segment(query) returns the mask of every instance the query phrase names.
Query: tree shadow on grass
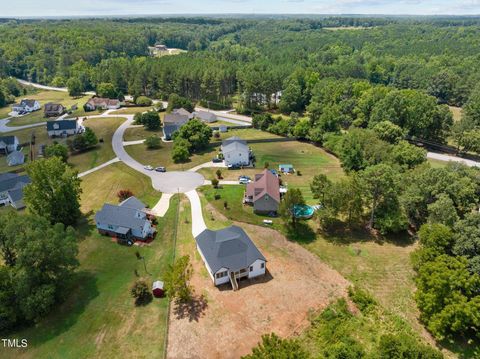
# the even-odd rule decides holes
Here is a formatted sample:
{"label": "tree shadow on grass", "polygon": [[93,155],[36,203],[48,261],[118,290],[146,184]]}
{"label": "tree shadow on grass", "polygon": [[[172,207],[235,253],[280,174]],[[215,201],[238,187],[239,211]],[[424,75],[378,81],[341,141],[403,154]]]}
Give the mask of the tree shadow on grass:
{"label": "tree shadow on grass", "polygon": [[303,221],[298,221],[295,227],[291,226],[284,227],[284,234],[289,240],[297,242],[301,244],[307,244],[313,242],[316,238],[316,234],[314,230],[308,223]]}
{"label": "tree shadow on grass", "polygon": [[67,291],[68,295],[65,302],[57,304],[49,315],[32,328],[24,328],[27,333],[19,333],[16,335],[24,335],[28,340],[29,347],[34,347],[40,345],[49,341],[68,331],[73,326],[74,326],[85,311],[90,302],[99,295],[97,284],[97,280],[94,274],[88,271],[82,271],[74,274],[72,281],[75,284]]}
{"label": "tree shadow on grass", "polygon": [[380,245],[388,243],[398,246],[405,247],[414,243],[415,239],[409,235],[407,231],[403,231],[398,233],[385,235],[385,236],[370,230],[363,225],[351,225],[350,224],[337,220],[330,224],[327,229],[319,229],[318,232],[326,240],[331,243],[339,245],[350,245],[356,243],[374,242]]}
{"label": "tree shadow on grass", "polygon": [[203,315],[208,306],[208,303],[206,299],[203,295],[197,296],[194,295],[190,301],[186,302],[177,301],[173,304],[175,305],[173,312],[177,319],[181,319],[188,318],[191,323],[193,321],[198,322]]}
{"label": "tree shadow on grass", "polygon": [[77,232],[77,237],[79,241],[82,241],[89,237],[96,231],[96,226],[92,223],[94,222],[89,221],[89,218],[93,217],[94,213],[93,211],[89,211],[88,213],[82,214],[75,227]]}

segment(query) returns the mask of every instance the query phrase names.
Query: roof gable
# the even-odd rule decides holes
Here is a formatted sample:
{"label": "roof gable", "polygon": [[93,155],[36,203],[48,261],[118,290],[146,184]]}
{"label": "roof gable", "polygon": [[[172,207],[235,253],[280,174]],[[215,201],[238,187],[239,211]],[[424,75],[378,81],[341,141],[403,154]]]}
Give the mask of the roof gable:
{"label": "roof gable", "polygon": [[278,177],[273,174],[266,168],[261,174],[256,174],[255,177],[254,182],[250,182],[247,186],[247,196],[253,197],[253,202],[267,195],[268,195],[278,203],[280,203],[280,187]]}
{"label": "roof gable", "polygon": [[218,231],[206,230],[196,237],[196,241],[209,267],[214,273],[222,268],[226,268],[232,271],[237,271],[241,269],[246,268],[259,259],[266,261],[265,257],[261,253],[243,229],[237,226],[232,226]]}
{"label": "roof gable", "polygon": [[47,131],[63,130],[67,130],[76,129],[77,127],[77,120],[75,119],[64,119],[66,120],[48,121],[47,122]]}

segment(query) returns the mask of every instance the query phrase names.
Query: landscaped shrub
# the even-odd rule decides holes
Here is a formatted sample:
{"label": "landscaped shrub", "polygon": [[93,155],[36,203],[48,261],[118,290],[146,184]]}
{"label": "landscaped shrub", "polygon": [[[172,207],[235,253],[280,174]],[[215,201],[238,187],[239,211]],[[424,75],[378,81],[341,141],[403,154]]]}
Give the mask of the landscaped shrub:
{"label": "landscaped shrub", "polygon": [[137,96],[136,102],[135,100],[136,105],[141,106],[151,106],[152,104],[152,100],[145,96],[139,96],[138,98]]}
{"label": "landscaped shrub", "polygon": [[157,135],[154,135],[147,137],[145,141],[145,146],[146,144],[147,149],[157,149],[161,147],[161,140]]}
{"label": "landscaped shrub", "polygon": [[121,202],[133,196],[134,195],[132,191],[128,189],[122,189],[117,192],[117,196],[119,200],[119,202]]}

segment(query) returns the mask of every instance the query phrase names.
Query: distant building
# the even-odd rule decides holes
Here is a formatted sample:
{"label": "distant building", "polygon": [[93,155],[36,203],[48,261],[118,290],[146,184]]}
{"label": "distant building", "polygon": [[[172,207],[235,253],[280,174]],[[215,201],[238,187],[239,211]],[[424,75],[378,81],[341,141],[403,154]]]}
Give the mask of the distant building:
{"label": "distant building", "polygon": [[126,241],[145,240],[154,236],[155,230],[146,209],[146,205],[133,196],[117,205],[105,204],[100,211],[96,213],[95,218],[97,229],[101,234],[115,237]]}
{"label": "distant building", "polygon": [[242,166],[248,166],[250,163],[250,151],[246,141],[235,136],[227,139],[222,142],[221,150],[224,157],[225,165],[237,167]]}
{"label": "distant building", "polygon": [[252,204],[256,213],[262,214],[277,213],[280,203],[280,186],[278,177],[274,175],[270,170],[266,169],[260,174],[255,175],[254,181],[247,184],[245,193],[244,202],[250,204]]}
{"label": "distant building", "polygon": [[162,44],[155,44],[154,46],[155,50],[160,51],[168,51],[168,47],[166,45]]}
{"label": "distant building", "polygon": [[56,117],[60,116],[65,113],[66,109],[62,104],[48,103],[44,105],[44,116],[47,117]]}
{"label": "distant building", "polygon": [[215,286],[230,282],[234,290],[238,290],[238,280],[244,278],[254,278],[265,274],[266,270],[266,259],[243,229],[237,226],[230,226],[230,227],[215,231],[207,229],[200,234],[195,238],[198,250],[210,276]]}
{"label": "distant building", "polygon": [[40,103],[36,100],[24,99],[22,99],[21,102],[12,106],[12,110],[17,113],[20,114],[28,113],[36,111],[40,109],[41,107]]}
{"label": "distant building", "polygon": [[25,160],[25,155],[20,151],[12,151],[7,157],[7,165],[10,166],[17,166],[23,164]]}
{"label": "distant building", "polygon": [[9,173],[0,174],[0,205],[9,205],[16,209],[20,209],[25,207],[23,199],[23,188],[31,182],[30,178],[26,175],[21,175]]}
{"label": "distant building", "polygon": [[0,153],[8,154],[9,153],[17,150],[19,146],[19,141],[17,137],[15,136],[2,136],[4,137],[0,137]]}
{"label": "distant building", "polygon": [[90,98],[84,106],[85,111],[104,110],[113,109],[117,109],[121,107],[121,103],[122,102],[117,99],[110,99],[98,97],[94,96],[95,97]]}
{"label": "distant building", "polygon": [[207,123],[213,123],[217,121],[217,117],[214,113],[206,111],[195,111],[193,114],[194,117],[199,119]]}
{"label": "distant building", "polygon": [[77,134],[81,132],[81,128],[78,123],[78,119],[63,119],[65,120],[51,121],[47,121],[47,131],[49,137],[65,137]]}

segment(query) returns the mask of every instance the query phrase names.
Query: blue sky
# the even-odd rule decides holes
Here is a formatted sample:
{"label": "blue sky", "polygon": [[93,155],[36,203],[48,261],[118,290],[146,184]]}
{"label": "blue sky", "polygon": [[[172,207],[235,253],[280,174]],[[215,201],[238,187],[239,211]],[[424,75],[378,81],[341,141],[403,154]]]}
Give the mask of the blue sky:
{"label": "blue sky", "polygon": [[59,16],[118,15],[131,15],[148,14],[152,15],[173,14],[201,14],[224,13],[262,14],[270,13],[335,14],[391,14],[395,15],[406,14],[420,15],[439,14],[464,14],[469,15],[480,14],[480,0],[335,0],[195,0],[79,0],[75,1],[67,0],[0,0],[0,17]]}

